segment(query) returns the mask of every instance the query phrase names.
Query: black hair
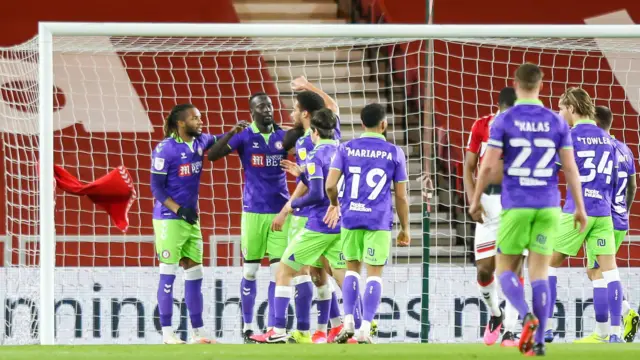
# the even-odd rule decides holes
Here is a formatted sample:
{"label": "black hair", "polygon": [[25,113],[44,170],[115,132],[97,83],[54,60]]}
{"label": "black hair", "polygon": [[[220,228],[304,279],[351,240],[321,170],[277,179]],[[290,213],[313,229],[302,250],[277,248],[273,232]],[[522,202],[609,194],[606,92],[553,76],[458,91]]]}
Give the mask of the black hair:
{"label": "black hair", "polygon": [[179,104],[174,106],[165,121],[163,129],[164,131],[164,136],[167,137],[171,136],[173,133],[177,133],[178,129],[177,128],[177,122],[180,120],[184,120],[184,111],[195,108],[195,106],[189,103],[184,104]]}
{"label": "black hair", "polygon": [[336,116],[333,111],[327,108],[323,108],[314,112],[311,118],[310,127],[312,131],[317,130],[319,135],[321,139],[333,139],[336,126],[337,126],[337,120]]}
{"label": "black hair", "polygon": [[609,130],[611,128],[613,119],[611,110],[605,106],[595,106],[595,119],[601,128],[605,130]]}
{"label": "black hair", "polygon": [[296,94],[296,99],[301,111],[307,111],[310,115],[317,111],[325,107],[325,102],[323,98],[318,94],[314,92],[310,91],[303,91]]}
{"label": "black hair", "polygon": [[501,90],[499,94],[498,105],[502,108],[509,108],[515,105],[517,98],[515,90],[513,87],[506,87]]}
{"label": "black hair", "polygon": [[253,93],[249,98],[249,100],[250,104],[252,100],[257,97],[263,97],[261,96],[269,97],[269,95],[264,92],[255,92],[257,93]]}
{"label": "black hair", "polygon": [[384,120],[386,116],[386,112],[384,107],[380,104],[376,103],[372,103],[367,105],[361,110],[360,115],[361,120],[365,128],[374,128],[380,124]]}

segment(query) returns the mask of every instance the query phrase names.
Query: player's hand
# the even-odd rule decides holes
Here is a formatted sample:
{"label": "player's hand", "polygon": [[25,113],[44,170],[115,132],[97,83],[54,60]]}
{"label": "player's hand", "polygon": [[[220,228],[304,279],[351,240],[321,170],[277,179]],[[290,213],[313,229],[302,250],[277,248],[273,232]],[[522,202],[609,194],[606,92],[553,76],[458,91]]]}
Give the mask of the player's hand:
{"label": "player's hand", "polygon": [[480,202],[472,202],[469,208],[469,213],[473,219],[475,221],[482,224],[483,222],[483,215],[486,215],[486,213]]}
{"label": "player's hand", "polygon": [[293,91],[301,91],[305,90],[307,85],[309,84],[308,80],[304,76],[300,76],[292,81],[291,83],[291,87]]}
{"label": "player's hand", "polygon": [[272,222],[271,226],[271,230],[274,231],[282,231],[283,226],[289,213],[285,208],[283,208],[280,213],[276,216]]}
{"label": "player's hand", "polygon": [[240,121],[233,127],[232,131],[235,135],[236,134],[240,132],[249,126],[251,125],[248,122],[244,121]]}
{"label": "player's hand", "polygon": [[296,164],[296,163],[286,159],[282,159],[284,160],[281,160],[280,165],[282,169],[294,176],[298,177],[302,174],[303,170],[300,166]]}
{"label": "player's hand", "polygon": [[401,230],[398,234],[396,240],[396,245],[401,247],[408,246],[410,242],[410,238],[409,234],[405,230]]}
{"label": "player's hand", "polygon": [[579,232],[582,233],[585,231],[587,224],[587,217],[586,213],[584,209],[576,209],[575,213],[574,214],[574,228],[577,228],[578,223],[579,225]]}
{"label": "player's hand", "polygon": [[192,225],[196,224],[198,220],[198,216],[197,212],[193,209],[190,208],[180,207],[177,212],[177,215],[181,217],[183,220]]}
{"label": "player's hand", "polygon": [[336,206],[330,205],[327,210],[327,212],[323,220],[323,221],[329,228],[333,229],[338,225],[340,217],[340,210],[339,206]]}

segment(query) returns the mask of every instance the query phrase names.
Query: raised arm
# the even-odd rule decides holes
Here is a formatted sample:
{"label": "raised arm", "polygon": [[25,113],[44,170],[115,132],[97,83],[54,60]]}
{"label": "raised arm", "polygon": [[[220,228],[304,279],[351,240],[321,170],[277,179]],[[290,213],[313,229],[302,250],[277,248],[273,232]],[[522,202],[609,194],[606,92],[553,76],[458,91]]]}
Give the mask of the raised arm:
{"label": "raised arm", "polygon": [[232,152],[237,146],[236,142],[232,142],[231,146],[230,143],[233,138],[243,130],[250,125],[245,121],[241,121],[237,123],[231,131],[225,134],[214,143],[209,150],[207,156],[208,160],[212,162],[222,158]]}
{"label": "raised arm", "polygon": [[320,95],[323,99],[327,108],[331,110],[336,114],[339,114],[339,108],[337,102],[330,96],[325,92],[319,88],[315,86],[310,82],[303,76],[301,76],[292,81],[292,89],[295,91],[311,91]]}

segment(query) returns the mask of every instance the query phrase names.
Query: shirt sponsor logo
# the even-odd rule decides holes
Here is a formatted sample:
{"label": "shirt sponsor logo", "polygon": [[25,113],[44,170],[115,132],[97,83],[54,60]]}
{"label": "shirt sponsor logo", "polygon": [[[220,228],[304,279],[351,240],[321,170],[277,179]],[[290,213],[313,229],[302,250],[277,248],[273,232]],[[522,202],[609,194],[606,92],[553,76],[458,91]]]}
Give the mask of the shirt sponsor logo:
{"label": "shirt sponsor logo", "polygon": [[154,161],[154,169],[160,171],[164,169],[165,158],[158,158],[156,157]]}
{"label": "shirt sponsor logo", "polygon": [[178,176],[181,177],[191,176],[191,175],[200,173],[202,168],[202,163],[203,162],[199,161],[197,162],[189,163],[180,165],[178,171]]}
{"label": "shirt sponsor logo", "polygon": [[365,204],[353,202],[350,202],[349,209],[350,211],[361,212],[372,212],[372,209],[366,206]]}
{"label": "shirt sponsor logo", "polygon": [[279,167],[283,156],[281,155],[275,155],[255,154],[251,154],[251,166],[260,168],[264,167]]}

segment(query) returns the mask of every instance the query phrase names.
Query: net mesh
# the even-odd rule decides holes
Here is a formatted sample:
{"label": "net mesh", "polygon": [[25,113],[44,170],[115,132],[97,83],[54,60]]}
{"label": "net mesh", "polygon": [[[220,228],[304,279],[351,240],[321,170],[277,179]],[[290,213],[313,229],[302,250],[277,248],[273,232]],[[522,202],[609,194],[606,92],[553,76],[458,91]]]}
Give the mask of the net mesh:
{"label": "net mesh", "polygon": [[[62,344],[109,343],[159,343],[161,339],[156,300],[158,272],[151,225],[152,197],[149,186],[150,153],[162,137],[162,122],[174,104],[189,101],[201,110],[207,131],[216,135],[229,130],[239,120],[249,120],[248,99],[251,93],[264,91],[273,98],[276,121],[289,125],[294,98],[289,82],[302,75],[339,102],[343,142],[362,134],[358,113],[366,103],[385,103],[389,114],[388,140],[404,148],[408,161],[412,244],[405,248],[393,247],[388,268],[384,272],[383,297],[378,316],[379,342],[420,341],[422,309],[429,309],[430,342],[479,342],[488,317],[475,282],[473,235],[474,225],[466,213],[462,181],[463,154],[474,119],[495,112],[498,92],[510,83],[511,74],[524,60],[541,64],[546,76],[542,99],[552,109],[567,86],[583,86],[600,104],[610,106],[615,116],[613,133],[638,154],[638,99],[635,64],[638,49],[621,39],[457,39],[426,41],[418,39],[302,38],[54,37],[54,161],[84,182],[92,182],[123,164],[133,177],[138,199],[129,212],[130,227],[125,235],[90,200],[56,191],[56,342]],[[5,236],[0,294],[4,294],[4,333],[0,332],[0,344],[37,343],[38,289],[38,98],[37,40],[19,46],[0,50],[0,120],[4,156]],[[239,242],[243,176],[237,154],[203,167],[200,205],[206,269],[203,290],[205,302],[205,326],[222,342],[240,342],[242,325],[238,303],[242,270]],[[580,255],[560,274],[557,330],[564,339],[572,339],[593,328],[590,283],[583,273]],[[633,229],[618,258],[631,301],[640,298],[637,267],[640,255]],[[258,274],[257,329],[266,327],[266,288],[271,275],[265,265]],[[176,284],[173,327],[185,339],[188,319],[180,280]],[[423,200],[429,199],[429,219],[423,225]],[[632,215],[631,228],[639,229],[637,216]]]}

